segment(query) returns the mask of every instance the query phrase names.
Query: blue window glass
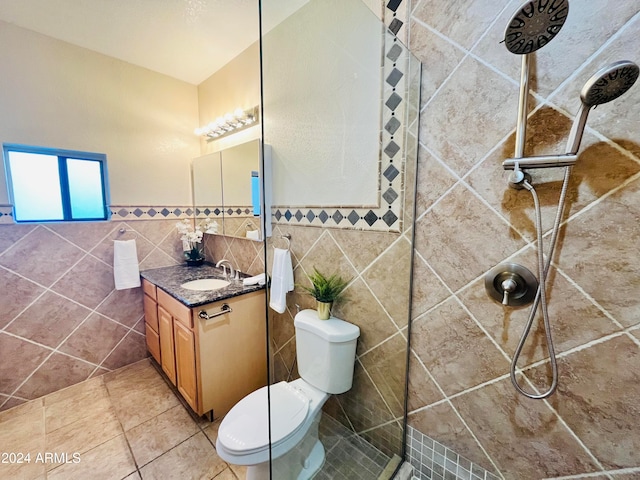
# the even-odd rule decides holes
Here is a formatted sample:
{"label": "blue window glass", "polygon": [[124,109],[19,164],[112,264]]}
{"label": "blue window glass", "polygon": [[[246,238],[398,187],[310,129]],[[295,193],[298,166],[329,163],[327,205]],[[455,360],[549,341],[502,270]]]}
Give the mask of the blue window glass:
{"label": "blue window glass", "polygon": [[109,214],[107,195],[106,156],[102,154],[51,149],[46,148],[4,144],[4,153],[8,187],[14,210],[14,218],[16,222],[76,221],[86,220],[106,220]]}

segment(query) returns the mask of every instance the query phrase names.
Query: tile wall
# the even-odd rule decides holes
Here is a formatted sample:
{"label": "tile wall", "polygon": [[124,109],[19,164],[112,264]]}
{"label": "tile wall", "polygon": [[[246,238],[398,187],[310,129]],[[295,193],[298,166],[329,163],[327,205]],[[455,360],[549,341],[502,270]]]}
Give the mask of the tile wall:
{"label": "tile wall", "polygon": [[[0,353],[0,411],[140,360],[147,356],[144,335],[143,307],[141,288],[115,291],[113,277],[113,240],[136,238],[138,258],[141,270],[180,263],[182,254],[175,227],[176,220],[162,220],[66,224],[0,225]],[[121,227],[131,231],[119,234]]]}
{"label": "tile wall", "polygon": [[[509,479],[564,478],[640,478],[640,429],[638,403],[640,396],[640,261],[640,83],[620,99],[592,110],[568,193],[567,213],[550,276],[550,314],[560,373],[558,392],[546,401],[529,400],[515,393],[508,376],[510,361],[526,320],[527,308],[504,309],[485,295],[482,275],[498,263],[511,260],[536,271],[536,244],[531,195],[508,188],[501,161],[513,155],[520,61],[501,44],[504,28],[522,0],[412,0],[409,46],[423,63],[414,278],[410,377],[409,426],[497,476]],[[640,64],[640,7],[636,1],[571,0],[569,19],[559,35],[533,57],[527,155],[562,153],[579,104],[579,91],[588,78],[605,64],[626,58]],[[530,380],[519,379],[529,389],[544,390],[550,381],[544,334],[537,324],[519,362]],[[554,169],[532,174],[543,208],[543,225],[549,239],[563,173]]]}

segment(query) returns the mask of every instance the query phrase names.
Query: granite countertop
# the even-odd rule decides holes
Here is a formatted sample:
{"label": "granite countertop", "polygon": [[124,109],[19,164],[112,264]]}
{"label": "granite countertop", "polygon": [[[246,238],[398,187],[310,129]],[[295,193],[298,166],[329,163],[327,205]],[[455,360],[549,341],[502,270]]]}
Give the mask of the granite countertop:
{"label": "granite countertop", "polygon": [[264,285],[243,286],[242,279],[250,276],[240,272],[240,280],[229,280],[231,284],[226,287],[216,290],[198,291],[190,290],[180,287],[183,283],[194,280],[206,278],[212,278],[225,279],[222,269],[206,262],[202,265],[195,267],[180,265],[144,270],[140,272],[141,277],[154,284],[182,303],[191,308],[264,289]]}

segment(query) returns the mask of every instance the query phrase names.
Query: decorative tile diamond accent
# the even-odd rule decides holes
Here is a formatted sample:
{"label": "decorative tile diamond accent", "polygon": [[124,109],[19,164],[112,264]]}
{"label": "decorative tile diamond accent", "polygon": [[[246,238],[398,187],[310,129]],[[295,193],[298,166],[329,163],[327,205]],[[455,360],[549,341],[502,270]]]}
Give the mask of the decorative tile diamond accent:
{"label": "decorative tile diamond accent", "polygon": [[122,217],[126,217],[128,214],[129,213],[128,210],[124,209],[120,209],[117,213]]}
{"label": "decorative tile diamond accent", "polygon": [[165,217],[167,217],[171,212],[166,208],[165,208],[160,211],[160,213]]}
{"label": "decorative tile diamond accent", "polygon": [[299,222],[304,216],[300,210],[298,210],[294,215],[297,221]]}
{"label": "decorative tile diamond accent", "polygon": [[307,218],[309,222],[313,222],[314,218],[316,218],[312,210],[309,210],[306,215]]}
{"label": "decorative tile diamond accent", "polygon": [[151,209],[149,209],[147,213],[150,217],[154,217],[157,213],[152,207]]}
{"label": "decorative tile diamond accent", "polygon": [[284,215],[287,221],[290,221],[293,215],[292,214],[289,210],[287,210]]}
{"label": "decorative tile diamond accent", "polygon": [[336,210],[332,216],[332,218],[336,224],[339,224],[344,218],[342,214],[341,214],[339,210]]}
{"label": "decorative tile diamond accent", "polygon": [[352,210],[350,214],[349,214],[347,218],[351,223],[353,225],[355,225],[360,219],[360,217],[355,210]]}
{"label": "decorative tile diamond accent", "polygon": [[396,93],[395,92],[386,100],[385,104],[391,111],[395,110],[402,101],[402,97],[401,97]]}
{"label": "decorative tile diamond accent", "polygon": [[394,68],[389,75],[386,80],[387,83],[393,87],[395,87],[401,79],[403,75],[403,73],[396,68]]}
{"label": "decorative tile diamond accent", "polygon": [[393,165],[389,165],[383,174],[386,179],[390,182],[392,182],[396,177],[399,173],[398,169]]}
{"label": "decorative tile diamond accent", "polygon": [[329,217],[327,213],[323,210],[318,217],[323,224],[327,221]]}
{"label": "decorative tile diamond accent", "polygon": [[399,44],[395,43],[391,48],[387,54],[386,56],[393,62],[396,62],[400,55],[402,54],[403,50],[401,46]]}
{"label": "decorative tile diamond accent", "polygon": [[144,212],[141,209],[137,208],[133,211],[133,213],[136,217],[140,217]]}
{"label": "decorative tile diamond accent", "polygon": [[399,122],[396,117],[391,117],[389,121],[387,123],[384,128],[388,132],[392,135],[396,132],[401,125],[401,124],[400,120]]}
{"label": "decorative tile diamond accent", "polygon": [[392,158],[400,151],[400,147],[396,142],[392,141],[385,147],[384,152],[386,154],[391,158]]}
{"label": "decorative tile diamond accent", "polygon": [[402,2],[402,0],[390,0],[387,5],[386,7],[390,10],[394,12],[396,11]]}
{"label": "decorative tile diamond accent", "polygon": [[397,193],[391,188],[390,188],[386,190],[382,196],[385,201],[390,204],[392,204],[398,197],[398,193]]}
{"label": "decorative tile diamond accent", "polygon": [[365,222],[366,221],[369,226],[371,226],[378,220],[378,216],[371,210],[370,209],[364,217]]}
{"label": "decorative tile diamond accent", "polygon": [[403,25],[403,22],[396,18],[394,18],[390,24],[389,26],[389,30],[395,35],[397,35],[400,29]]}
{"label": "decorative tile diamond accent", "polygon": [[398,219],[398,217],[390,210],[389,210],[383,215],[382,220],[389,226],[393,225]]}
{"label": "decorative tile diamond accent", "polygon": [[282,217],[283,216],[279,209],[277,210],[276,211],[276,212],[274,216],[275,216],[276,220],[278,220],[279,221]]}

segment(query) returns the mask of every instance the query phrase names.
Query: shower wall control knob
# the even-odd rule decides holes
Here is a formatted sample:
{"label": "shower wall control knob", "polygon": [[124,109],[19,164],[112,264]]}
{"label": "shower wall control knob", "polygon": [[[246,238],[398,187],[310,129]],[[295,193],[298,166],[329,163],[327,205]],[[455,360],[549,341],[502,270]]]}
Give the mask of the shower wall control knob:
{"label": "shower wall control knob", "polygon": [[538,281],[531,271],[521,265],[513,263],[504,263],[498,265],[490,270],[485,276],[485,289],[490,297],[506,306],[520,306],[528,304],[534,300],[538,286]]}

